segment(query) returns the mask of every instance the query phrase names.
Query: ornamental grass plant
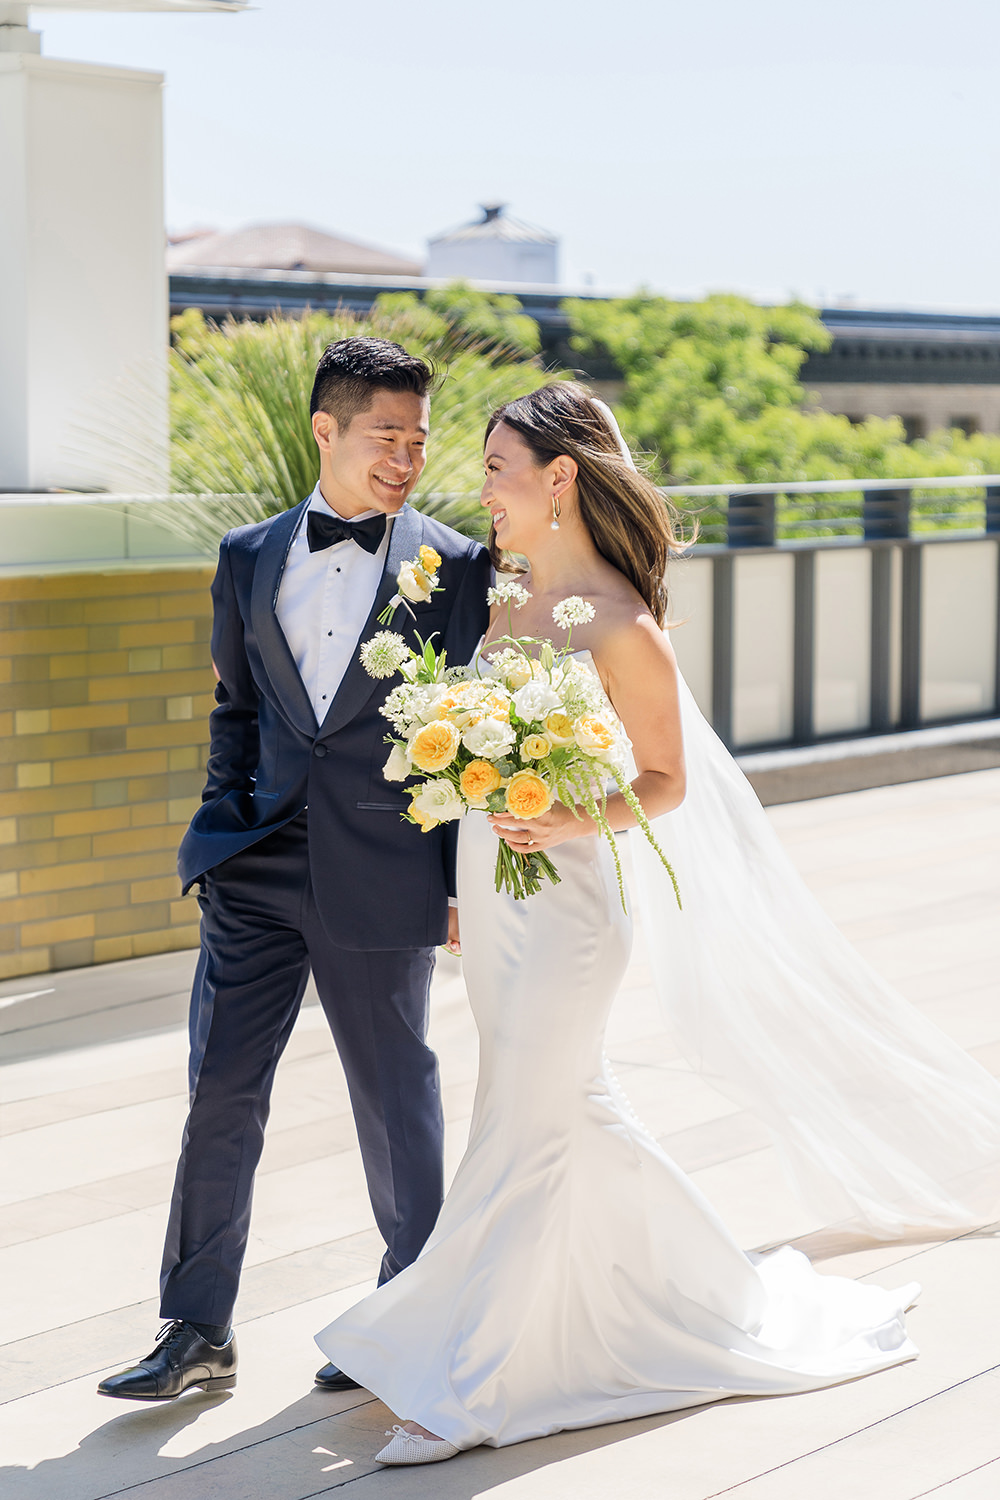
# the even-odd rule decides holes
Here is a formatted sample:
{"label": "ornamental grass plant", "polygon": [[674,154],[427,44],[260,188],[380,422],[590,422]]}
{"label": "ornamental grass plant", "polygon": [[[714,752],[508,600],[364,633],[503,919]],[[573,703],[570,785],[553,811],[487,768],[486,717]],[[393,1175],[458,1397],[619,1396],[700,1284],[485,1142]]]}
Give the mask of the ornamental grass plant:
{"label": "ornamental grass plant", "polygon": [[433,308],[408,293],[381,297],[371,314],[310,312],[300,317],[273,315],[262,322],[227,320],[218,326],[193,309],[173,318],[171,357],[171,485],[173,492],[197,498],[161,510],[156,520],[210,552],[229,528],[264,519],[298,503],[311,492],[318,476],[318,455],[311,428],[309,401],[315,367],[327,343],[354,335],[388,338],[432,362],[442,379],[432,399],[432,430],[427,463],[410,501],[415,507],[470,535],[483,532],[478,496],[481,480],[482,436],[490,409],[538,387],[547,376],[530,349],[520,320],[503,307],[488,327],[481,304],[490,304],[489,296],[456,287],[457,313],[449,319],[442,293]]}

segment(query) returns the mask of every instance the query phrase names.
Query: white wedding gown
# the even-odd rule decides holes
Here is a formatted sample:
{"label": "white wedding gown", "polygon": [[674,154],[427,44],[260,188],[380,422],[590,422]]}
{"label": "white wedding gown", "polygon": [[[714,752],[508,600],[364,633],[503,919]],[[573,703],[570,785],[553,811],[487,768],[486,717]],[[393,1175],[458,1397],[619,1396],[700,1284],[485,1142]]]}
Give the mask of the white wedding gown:
{"label": "white wedding gown", "polygon": [[915,1357],[902,1317],[918,1290],[912,1283],[892,1291],[814,1272],[806,1257],[788,1247],[766,1255],[744,1254],[707,1200],[642,1127],[613,1076],[602,1048],[607,1017],[630,956],[631,925],[620,904],[611,851],[598,837],[572,841],[552,851],[562,881],[519,903],[493,889],[497,841],[483,813],[468,814],[459,838],[459,892],[465,977],[481,1040],[480,1072],[469,1144],[430,1240],[416,1262],[323,1330],[316,1339],[325,1356],[378,1396],[400,1419],[413,1419],[460,1448],[513,1443],[555,1432],[694,1406],[735,1394],[770,1395],[810,1390],[873,1372]]}

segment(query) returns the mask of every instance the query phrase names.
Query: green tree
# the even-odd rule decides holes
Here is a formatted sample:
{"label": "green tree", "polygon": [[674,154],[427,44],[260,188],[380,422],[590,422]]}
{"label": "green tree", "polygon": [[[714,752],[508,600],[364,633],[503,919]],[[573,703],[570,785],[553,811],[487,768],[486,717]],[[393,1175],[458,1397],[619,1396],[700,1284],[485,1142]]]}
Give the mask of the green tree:
{"label": "green tree", "polygon": [[492,293],[477,289],[467,282],[458,280],[443,288],[427,291],[423,304],[445,319],[456,331],[460,340],[473,339],[482,348],[491,350],[502,358],[531,359],[539,353],[540,337],[537,321],[523,312],[522,306],[515,296]]}
{"label": "green tree", "polygon": [[[829,348],[831,336],[814,311],[798,303],[764,308],[732,295],[713,295],[699,302],[680,303],[642,293],[610,302],[574,300],[564,304],[571,321],[573,346],[585,355],[610,357],[621,372],[625,386],[616,411],[628,439],[646,453],[652,476],[662,484],[771,483],[858,478],[912,477],[993,472],[1000,457],[1000,438],[967,436],[956,431],[935,434],[928,440],[908,445],[900,419],[869,418],[858,425],[843,416],[808,408],[808,394],[798,378],[809,351]],[[787,504],[784,518],[794,523],[797,514],[820,520],[842,514],[844,498]],[[967,491],[948,497],[933,491],[932,511],[974,512]],[[692,500],[685,508],[700,513],[707,526],[722,520],[721,512]]]}
{"label": "green tree", "polygon": [[896,429],[887,423],[860,432],[845,418],[802,412],[805,392],[797,377],[809,350],[828,349],[831,337],[814,312],[799,304],[765,309],[733,295],[714,295],[700,302],[680,303],[642,294],[609,302],[574,301],[565,304],[571,320],[573,346],[586,355],[600,352],[612,358],[626,382],[618,413],[631,438],[650,455],[662,483],[698,483],[849,477],[858,458],[866,462],[896,440]]}

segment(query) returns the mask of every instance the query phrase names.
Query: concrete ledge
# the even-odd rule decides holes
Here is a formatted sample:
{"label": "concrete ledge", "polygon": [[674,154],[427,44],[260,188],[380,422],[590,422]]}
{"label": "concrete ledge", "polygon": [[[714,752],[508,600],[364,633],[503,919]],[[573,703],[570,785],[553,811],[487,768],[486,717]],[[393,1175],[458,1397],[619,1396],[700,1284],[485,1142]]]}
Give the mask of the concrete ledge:
{"label": "concrete ledge", "polygon": [[797,801],[1000,766],[1000,719],[985,720],[804,747],[742,755],[737,760],[765,806]]}

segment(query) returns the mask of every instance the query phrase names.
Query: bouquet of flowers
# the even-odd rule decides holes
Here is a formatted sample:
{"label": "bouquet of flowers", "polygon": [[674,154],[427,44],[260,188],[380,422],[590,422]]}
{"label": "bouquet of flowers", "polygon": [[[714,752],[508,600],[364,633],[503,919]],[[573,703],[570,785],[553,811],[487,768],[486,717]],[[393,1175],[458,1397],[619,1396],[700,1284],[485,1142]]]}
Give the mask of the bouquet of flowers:
{"label": "bouquet of flowers", "polygon": [[[391,750],[383,772],[387,780],[402,782],[421,775],[405,816],[425,831],[464,815],[470,809],[509,814],[525,822],[546,812],[557,798],[580,819],[583,807],[613,850],[623,907],[626,899],[617,847],[606,815],[607,781],[615,783],[668,871],[680,904],[676,879],[626,778],[630,743],[594,672],[571,653],[572,627],[594,619],[594,606],[576,595],[561,601],[553,610],[554,623],[568,633],[565,645],[558,649],[550,640],[514,635],[511,614],[531,597],[518,582],[506,582],[489,591],[489,603],[508,605],[508,634],[491,643],[492,650],[469,666],[447,667],[445,653],[420,640],[421,652],[412,650],[401,635],[383,629],[361,648],[361,662],[372,677],[387,678],[398,672],[404,680],[390,692],[381,710],[392,726]],[[542,877],[559,884],[557,868],[543,851],[517,852],[499,839],[495,884],[520,900],[540,891]]]}

